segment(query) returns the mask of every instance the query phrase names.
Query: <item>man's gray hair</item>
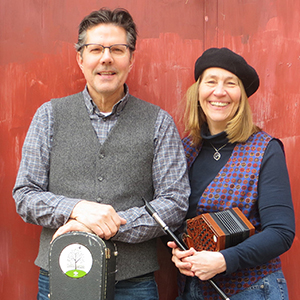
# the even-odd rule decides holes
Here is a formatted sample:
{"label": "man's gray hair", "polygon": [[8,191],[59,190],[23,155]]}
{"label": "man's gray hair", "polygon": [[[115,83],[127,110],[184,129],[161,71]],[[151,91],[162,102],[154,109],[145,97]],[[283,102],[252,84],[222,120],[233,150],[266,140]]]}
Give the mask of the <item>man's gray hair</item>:
{"label": "man's gray hair", "polygon": [[79,26],[78,41],[75,45],[76,50],[81,52],[81,55],[83,50],[83,46],[86,42],[87,36],[87,30],[91,28],[100,24],[112,24],[124,28],[126,32],[128,45],[131,52],[135,50],[137,35],[137,29],[135,24],[129,12],[125,9],[119,8],[112,11],[106,8],[101,8],[100,10],[92,12],[82,20]]}

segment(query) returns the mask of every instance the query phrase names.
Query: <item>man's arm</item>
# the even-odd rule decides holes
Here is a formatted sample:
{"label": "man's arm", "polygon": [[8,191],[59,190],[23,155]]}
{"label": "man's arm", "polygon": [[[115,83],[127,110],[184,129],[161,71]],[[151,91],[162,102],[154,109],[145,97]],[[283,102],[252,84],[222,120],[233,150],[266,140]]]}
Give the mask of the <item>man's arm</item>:
{"label": "man's arm", "polygon": [[[93,231],[101,237],[108,238],[114,234],[125,221],[119,217],[111,206],[94,203],[80,199],[76,199],[65,197],[61,195],[56,195],[48,191],[48,186],[49,180],[48,176],[50,167],[50,155],[52,146],[53,126],[53,116],[51,103],[47,102],[38,109],[32,121],[25,140],[22,151],[22,158],[15,186],[13,190],[13,196],[15,200],[17,211],[25,222],[36,224],[48,228],[58,228],[67,223],[65,227],[61,228],[60,233],[87,228],[87,231]],[[77,224],[74,220],[78,220],[81,224]],[[68,220],[73,221],[67,224]]]}
{"label": "man's arm", "polygon": [[79,199],[70,199],[60,195],[55,195],[48,191],[48,180],[49,166],[52,138],[52,128],[53,124],[52,107],[49,101],[38,109],[32,121],[26,136],[22,150],[22,157],[15,185],[13,191],[13,196],[15,200],[17,211],[25,222],[36,224],[49,228],[57,228],[67,222],[74,206],[81,200]]}
{"label": "man's arm", "polygon": [[[154,200],[147,199],[155,209],[167,225],[173,230],[177,229],[182,223],[185,217],[188,206],[188,198],[190,194],[190,189],[187,172],[185,153],[176,127],[173,120],[169,114],[160,109],[156,123],[156,129],[154,143],[155,148],[154,152],[153,169]],[[144,206],[140,207],[134,207],[122,212],[117,213],[127,221],[126,225],[122,225],[113,240],[131,243],[141,242],[159,236],[163,235],[163,231],[147,212]]]}

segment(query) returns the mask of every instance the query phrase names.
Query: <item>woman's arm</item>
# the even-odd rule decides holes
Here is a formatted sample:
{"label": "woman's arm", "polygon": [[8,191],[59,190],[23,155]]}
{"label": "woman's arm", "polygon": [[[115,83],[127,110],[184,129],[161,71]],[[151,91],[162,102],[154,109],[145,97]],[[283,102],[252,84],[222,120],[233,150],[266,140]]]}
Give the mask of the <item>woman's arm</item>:
{"label": "woman's arm", "polygon": [[295,233],[295,223],[293,205],[291,195],[288,173],[283,150],[280,142],[274,139],[269,144],[266,150],[262,161],[258,184],[258,208],[261,221],[261,232],[254,235],[238,245],[221,251],[225,258],[227,267],[226,273],[229,274],[238,270],[263,264],[287,251],[291,247]]}

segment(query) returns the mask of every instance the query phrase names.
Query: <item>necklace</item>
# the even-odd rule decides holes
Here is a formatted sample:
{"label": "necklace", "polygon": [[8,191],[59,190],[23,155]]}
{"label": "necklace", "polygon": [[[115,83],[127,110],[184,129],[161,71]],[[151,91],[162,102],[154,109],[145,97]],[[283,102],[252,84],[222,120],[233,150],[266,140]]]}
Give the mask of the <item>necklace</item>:
{"label": "necklace", "polygon": [[218,161],[221,157],[221,154],[218,152],[225,147],[228,143],[225,144],[218,149],[217,149],[210,143],[213,148],[215,151],[215,153],[213,155],[214,160]]}

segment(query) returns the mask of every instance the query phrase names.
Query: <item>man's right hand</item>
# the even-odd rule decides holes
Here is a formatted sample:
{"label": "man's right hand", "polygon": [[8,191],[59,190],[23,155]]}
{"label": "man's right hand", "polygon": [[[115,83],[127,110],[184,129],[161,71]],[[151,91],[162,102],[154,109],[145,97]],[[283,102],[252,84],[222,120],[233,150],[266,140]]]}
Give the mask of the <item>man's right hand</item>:
{"label": "man's right hand", "polygon": [[96,234],[101,238],[108,239],[114,236],[122,225],[126,224],[126,220],[120,217],[111,205],[101,204],[89,201],[82,200],[75,206],[70,217],[72,219],[74,219],[81,223],[85,226],[91,231]]}
{"label": "man's right hand", "polygon": [[81,223],[77,221],[74,219],[69,219],[67,223],[58,228],[52,238],[52,241],[59,236],[68,232],[79,231],[84,232],[93,233],[91,230]]}

